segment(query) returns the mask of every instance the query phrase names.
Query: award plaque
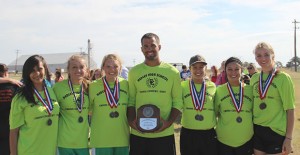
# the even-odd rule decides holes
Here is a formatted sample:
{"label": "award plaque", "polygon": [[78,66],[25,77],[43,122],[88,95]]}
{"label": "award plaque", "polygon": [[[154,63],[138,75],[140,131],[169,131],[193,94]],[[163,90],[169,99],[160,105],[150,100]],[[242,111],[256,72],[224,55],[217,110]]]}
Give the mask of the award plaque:
{"label": "award plaque", "polygon": [[140,131],[145,132],[152,132],[158,129],[159,129],[160,121],[160,109],[156,106],[151,104],[147,104],[138,108],[137,113],[137,126]]}

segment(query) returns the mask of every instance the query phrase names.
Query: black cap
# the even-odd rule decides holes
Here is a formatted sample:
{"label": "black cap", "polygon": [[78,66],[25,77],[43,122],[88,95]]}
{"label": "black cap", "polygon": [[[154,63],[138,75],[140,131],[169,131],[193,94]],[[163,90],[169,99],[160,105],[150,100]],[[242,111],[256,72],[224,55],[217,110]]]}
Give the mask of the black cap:
{"label": "black cap", "polygon": [[199,55],[194,55],[196,56],[191,57],[189,63],[190,66],[196,63],[200,62],[201,63],[205,63],[203,64],[207,65],[206,61],[203,56]]}

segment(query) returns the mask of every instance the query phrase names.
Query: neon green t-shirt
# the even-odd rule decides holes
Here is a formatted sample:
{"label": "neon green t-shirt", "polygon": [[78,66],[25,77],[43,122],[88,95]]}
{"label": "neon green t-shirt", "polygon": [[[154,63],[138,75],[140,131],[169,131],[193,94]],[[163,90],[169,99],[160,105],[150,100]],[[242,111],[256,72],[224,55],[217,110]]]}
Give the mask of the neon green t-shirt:
{"label": "neon green t-shirt", "polygon": [[[89,95],[91,106],[90,108],[92,112],[91,126],[90,141],[90,147],[93,148],[117,147],[122,147],[129,146],[129,127],[126,114],[127,110],[128,98],[128,82],[124,79],[119,77],[120,89],[120,96],[117,108],[115,107],[111,108],[108,103],[105,93],[102,79],[97,80],[90,84],[89,89]],[[112,92],[114,87],[114,81],[108,84]],[[118,112],[119,116],[111,118],[110,115],[112,113]]]}
{"label": "neon green t-shirt", "polygon": [[[216,117],[214,107],[214,96],[216,91],[216,87],[214,83],[210,81],[206,81],[206,85],[205,102],[202,111],[196,110],[195,110],[191,95],[189,83],[190,83],[190,80],[186,81],[182,81],[181,83],[183,96],[183,106],[182,117],[181,122],[183,127],[190,129],[197,130],[206,130],[214,128],[216,124]],[[199,93],[202,86],[202,84],[195,84],[197,92]],[[203,120],[201,121],[195,119],[195,115],[199,115],[203,116]]]}
{"label": "neon green t-shirt", "polygon": [[[71,91],[68,84],[68,79],[62,81],[55,84],[53,89],[57,97],[57,100],[60,106],[60,117],[59,121],[58,140],[58,146],[65,148],[88,148],[88,136],[89,130],[88,119],[89,101],[88,94],[84,91],[84,101],[81,113],[78,110],[76,104],[74,100],[74,96]],[[75,93],[76,99],[80,99],[80,85],[73,85],[73,89]],[[82,122],[78,120],[82,118]]]}
{"label": "neon green t-shirt", "polygon": [[[55,95],[52,89],[48,86],[48,91],[53,104],[53,110],[51,115],[49,116],[47,111],[43,104],[34,96],[36,101],[37,105],[31,104],[33,103],[28,103],[26,99],[18,94],[14,97],[11,105],[10,118],[10,129],[19,128],[19,134],[17,146],[18,151],[18,155],[52,155],[56,154],[57,142],[58,124],[59,110],[59,106]],[[46,100],[45,96],[43,91],[39,92],[44,100]],[[52,122],[50,126],[47,124],[50,118]]]}
{"label": "neon green t-shirt", "polygon": [[[259,96],[258,86],[260,74],[256,74],[252,76],[250,83],[253,87],[254,103],[253,111],[254,119],[254,124],[260,125],[262,126],[269,127],[275,132],[285,137],[286,132],[287,120],[287,114],[286,110],[295,108],[295,97],[294,86],[291,77],[287,73],[280,71],[274,78],[269,88],[265,99],[261,100]],[[263,83],[264,85],[267,78],[268,74],[263,74]],[[260,104],[266,103],[266,109],[260,109]]]}
{"label": "neon green t-shirt", "polygon": [[[220,142],[229,146],[234,147],[238,147],[246,143],[252,138],[253,134],[253,123],[252,116],[253,118],[252,112],[253,104],[252,106],[253,98],[252,91],[252,87],[248,85],[244,85],[244,94],[242,108],[240,112],[237,112],[233,102],[230,96],[230,94],[227,88],[227,83],[217,87],[215,98],[216,113],[218,118],[216,127],[217,137]],[[237,87],[232,87],[234,94],[237,99],[239,98],[239,86]],[[241,119],[239,123],[239,118]]]}
{"label": "neon green t-shirt", "polygon": [[[165,120],[168,120],[172,107],[180,110],[182,109],[182,89],[180,84],[181,82],[179,71],[171,65],[167,63],[162,62],[159,66],[152,67],[148,66],[143,63],[137,65],[130,70],[128,78],[129,84],[129,106],[133,106],[137,109],[141,106],[147,104],[152,104],[157,106],[160,110],[160,117]],[[147,137],[152,138],[168,136],[174,134],[174,127],[171,125],[170,127],[161,132],[157,133],[146,133],[142,134],[132,128],[131,132],[133,134],[142,137]]]}

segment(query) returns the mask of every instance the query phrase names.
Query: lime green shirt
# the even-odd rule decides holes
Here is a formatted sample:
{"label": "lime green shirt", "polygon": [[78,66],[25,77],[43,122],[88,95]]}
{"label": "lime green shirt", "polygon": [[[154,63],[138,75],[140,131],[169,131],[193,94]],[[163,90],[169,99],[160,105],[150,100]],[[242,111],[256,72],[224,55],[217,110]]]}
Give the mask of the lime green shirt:
{"label": "lime green shirt", "polygon": [[[56,155],[58,126],[59,106],[54,93],[50,87],[47,87],[48,91],[53,104],[53,110],[51,115],[49,116],[47,111],[43,104],[35,97],[35,102],[36,100],[37,105],[31,104],[33,103],[28,103],[26,99],[18,94],[13,98],[11,106],[10,117],[10,129],[19,128],[19,135],[17,145],[18,155]],[[44,100],[46,100],[44,92],[39,92]],[[47,123],[50,118],[52,122],[51,126],[47,124]]]}
{"label": "lime green shirt", "polygon": [[[186,81],[182,81],[181,83],[183,96],[183,106],[182,117],[181,122],[183,127],[190,129],[197,130],[206,130],[214,128],[216,124],[216,117],[214,109],[214,96],[216,91],[216,87],[214,83],[210,81],[206,81],[206,82],[205,102],[202,111],[198,110],[195,110],[191,95],[189,83],[190,83],[190,80]],[[195,119],[196,114],[197,115],[202,115],[203,117],[203,121],[199,121]],[[202,86],[202,84],[195,84],[197,92],[199,93]]]}
{"label": "lime green shirt", "polygon": [[[287,73],[280,71],[274,78],[269,88],[265,99],[260,99],[259,94],[258,88],[259,78],[260,74],[256,74],[252,76],[250,83],[253,87],[254,103],[253,111],[254,119],[254,124],[260,125],[262,126],[269,127],[275,132],[285,137],[286,132],[287,122],[287,110],[295,108],[295,98],[294,85],[291,78]],[[267,78],[268,74],[263,74],[263,83],[264,85]],[[260,109],[260,104],[265,103],[267,107],[264,109]]]}
{"label": "lime green shirt", "polygon": [[[217,87],[215,98],[215,102],[216,108],[215,108],[218,119],[216,127],[217,137],[220,142],[229,146],[234,147],[238,147],[246,143],[252,138],[253,134],[253,125],[252,116],[253,118],[252,112],[253,104],[252,106],[253,98],[252,91],[252,87],[248,85],[244,85],[244,92],[242,108],[240,112],[237,112],[233,102],[230,96],[230,94],[227,88],[227,83]],[[239,98],[239,92],[240,86],[236,87],[232,87],[234,94],[237,99]],[[240,123],[236,120],[239,116],[242,120]]]}
{"label": "lime green shirt", "polygon": [[[57,100],[60,106],[60,117],[59,121],[58,142],[58,146],[65,148],[88,148],[88,135],[89,129],[88,120],[89,100],[88,95],[85,91],[84,96],[84,100],[83,107],[81,112],[78,111],[76,104],[74,100],[74,96],[71,91],[68,84],[68,79],[62,81],[55,84],[53,89],[57,97]],[[73,89],[77,100],[80,98],[80,85],[73,85]],[[83,118],[83,122],[79,122],[79,117]]]}
{"label": "lime green shirt", "polygon": [[[181,81],[179,72],[176,68],[171,65],[167,63],[161,62],[161,64],[157,66],[153,67],[148,66],[143,63],[137,65],[130,70],[128,78],[129,84],[129,105],[127,106],[132,106],[136,108],[136,110],[143,105],[148,104],[152,104],[157,106],[160,110],[160,117],[165,120],[168,120],[172,107],[180,110],[182,109],[182,94]],[[131,132],[133,134],[142,137],[152,138],[169,136],[174,134],[174,127],[171,125],[170,127],[161,132],[157,133],[144,133],[142,134],[132,128]]]}
{"label": "lime green shirt", "polygon": [[[105,93],[102,79],[97,80],[90,84],[89,89],[89,96],[91,105],[92,117],[91,125],[90,142],[90,148],[121,147],[129,146],[129,127],[126,114],[127,110],[128,98],[128,82],[124,79],[119,77],[120,87],[120,96],[117,108],[115,107],[111,108],[108,103]],[[119,116],[116,118],[111,118],[110,115],[111,112],[118,112]],[[114,81],[108,84],[112,92],[114,87]]]}

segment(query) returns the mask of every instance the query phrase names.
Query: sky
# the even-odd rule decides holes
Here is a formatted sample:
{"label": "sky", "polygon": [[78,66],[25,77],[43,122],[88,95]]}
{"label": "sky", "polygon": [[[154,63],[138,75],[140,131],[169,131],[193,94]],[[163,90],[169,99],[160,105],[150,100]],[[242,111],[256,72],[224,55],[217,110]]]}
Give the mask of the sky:
{"label": "sky", "polygon": [[[77,52],[87,52],[87,43],[89,38],[92,46],[91,53],[93,58],[100,67],[103,56],[110,53],[118,54],[122,58],[124,66],[133,66],[144,61],[144,57],[140,49],[141,45],[140,38],[146,33],[151,32],[155,33],[160,37],[162,48],[160,52],[161,61],[172,63],[182,63],[188,65],[190,57],[199,54],[204,56],[209,66],[215,65],[219,68],[222,61],[232,56],[237,57],[246,62],[255,62],[253,50],[258,42],[263,41],[270,43],[274,47],[276,61],[280,61],[285,65],[294,55],[294,19],[300,23],[300,0],[253,0],[249,1],[239,0],[154,0],[113,0],[109,1],[99,0],[19,0],[15,1],[7,0],[0,0],[0,62],[9,64],[15,61],[18,52],[18,56],[24,55]],[[297,51],[299,51],[300,29],[297,29]]]}

